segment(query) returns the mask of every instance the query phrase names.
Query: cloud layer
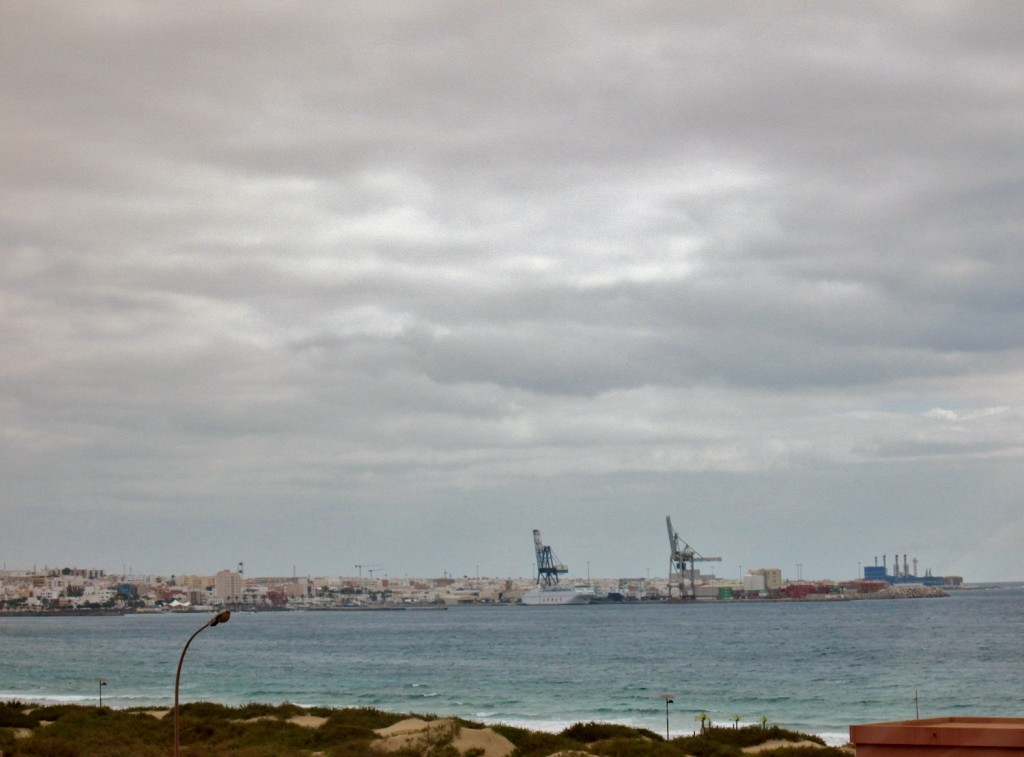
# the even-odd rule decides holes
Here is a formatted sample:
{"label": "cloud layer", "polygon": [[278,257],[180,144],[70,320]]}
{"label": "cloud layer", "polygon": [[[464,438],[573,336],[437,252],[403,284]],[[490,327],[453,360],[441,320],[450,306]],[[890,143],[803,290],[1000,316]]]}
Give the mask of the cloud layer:
{"label": "cloud layer", "polygon": [[267,3],[159,6],[104,1],[82,6],[4,3],[0,28],[0,288],[2,536],[6,564],[85,564],[157,572],[212,571],[244,560],[253,572],[353,573],[355,563],[383,563],[392,574],[529,574],[531,528],[539,527],[578,576],[585,561],[600,575],[663,573],[665,514],[700,551],[724,556],[722,573],[763,565],[845,579],[881,552],[911,552],[937,573],[963,573],[970,579],[1019,578],[1024,402],[1024,182],[1023,6],[1011,3],[848,4],[388,3],[295,6]]}

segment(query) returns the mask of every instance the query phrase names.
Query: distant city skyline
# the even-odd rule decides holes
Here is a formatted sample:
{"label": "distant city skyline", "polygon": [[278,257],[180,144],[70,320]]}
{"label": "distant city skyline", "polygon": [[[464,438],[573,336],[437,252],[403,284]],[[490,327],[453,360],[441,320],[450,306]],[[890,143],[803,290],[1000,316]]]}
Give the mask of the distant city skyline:
{"label": "distant city skyline", "polygon": [[[538,573],[536,563],[531,573],[517,576],[481,573],[477,565],[472,573],[456,574],[445,571],[438,575],[411,575],[407,572],[388,572],[383,566],[355,564],[353,571],[327,574],[302,573],[293,568],[292,574],[255,574],[245,570],[243,561],[233,566],[225,566],[208,573],[186,570],[147,572],[139,573],[130,565],[122,565],[120,571],[96,565],[34,564],[30,566],[0,566],[0,578],[6,574],[25,572],[38,574],[68,572],[89,577],[97,576],[114,579],[120,576],[136,579],[155,579],[170,580],[199,576],[212,577],[219,573],[237,573],[247,580],[282,579],[302,580],[327,578],[370,583],[391,580],[399,581],[410,580],[535,580]],[[839,582],[864,578],[868,568],[882,569],[889,575],[919,576],[942,575],[920,565],[916,557],[894,554],[890,555],[875,556],[871,562],[858,563],[855,573],[849,577],[831,576],[807,577],[808,581],[822,580]],[[796,564],[794,573],[778,566],[756,565],[738,565],[735,574],[722,568],[719,562],[704,562],[697,560],[696,575],[703,578],[712,577],[725,580],[737,579],[749,574],[771,571],[785,582],[804,581],[803,564]],[[624,575],[593,575],[588,562],[584,576],[565,575],[565,582],[600,581],[630,579],[666,580],[669,572],[667,565],[662,572],[653,572],[648,567],[644,573]],[[679,572],[673,567],[673,574]]]}
{"label": "distant city skyline", "polygon": [[906,552],[935,573],[979,581],[1022,579],[1024,460],[1024,150],[1024,4],[1001,2],[807,4],[642,2],[273,4],[230,1],[209,5],[0,2],[0,533],[4,564],[132,565],[140,573],[213,572],[242,560],[253,575],[344,575],[363,563],[393,574],[531,576],[536,527],[575,576],[663,575],[667,570],[666,514],[686,541],[736,576],[740,566],[779,566],[788,576],[849,578],[876,556]]}

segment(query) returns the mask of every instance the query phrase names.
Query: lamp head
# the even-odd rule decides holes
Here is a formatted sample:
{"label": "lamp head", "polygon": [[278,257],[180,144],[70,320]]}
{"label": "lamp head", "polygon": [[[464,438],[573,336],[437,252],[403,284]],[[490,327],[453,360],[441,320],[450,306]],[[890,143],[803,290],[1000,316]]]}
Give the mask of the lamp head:
{"label": "lamp head", "polygon": [[221,623],[226,623],[230,618],[230,610],[224,610],[219,613],[211,620],[209,624],[211,627],[217,625]]}

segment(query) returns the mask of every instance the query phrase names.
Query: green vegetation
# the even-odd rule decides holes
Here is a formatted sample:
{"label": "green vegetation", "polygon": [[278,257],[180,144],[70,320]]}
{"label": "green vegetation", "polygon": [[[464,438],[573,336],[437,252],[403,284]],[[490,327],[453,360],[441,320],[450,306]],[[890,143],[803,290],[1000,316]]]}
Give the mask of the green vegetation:
{"label": "green vegetation", "polygon": [[[487,751],[476,746],[460,752],[455,746],[459,728],[480,729],[483,725],[456,718],[434,724],[431,730],[405,743],[390,743],[387,751],[374,749],[385,742],[377,732],[411,716],[428,722],[438,720],[433,715],[401,715],[368,708],[341,709],[319,708],[305,709],[289,703],[274,705],[252,703],[237,708],[206,702],[185,703],[180,710],[181,757],[363,757],[377,753],[385,757],[483,757]],[[70,705],[41,707],[19,702],[0,702],[0,754],[7,757],[167,757],[173,742],[173,718],[169,715],[161,718],[142,708],[126,710]],[[814,742],[820,746],[786,747],[761,751],[756,757],[849,757],[844,751],[826,746],[820,739],[774,727],[705,727],[703,732],[667,740],[653,731],[614,724],[578,723],[556,734],[498,725],[491,728],[516,747],[509,757],[547,757],[558,752],[603,757],[743,757],[742,749],[770,742]]]}
{"label": "green vegetation", "polygon": [[561,735],[570,739],[587,744],[615,738],[650,740],[657,740],[661,738],[658,734],[646,729],[631,727],[617,724],[589,722],[590,723],[577,723],[562,731]]}

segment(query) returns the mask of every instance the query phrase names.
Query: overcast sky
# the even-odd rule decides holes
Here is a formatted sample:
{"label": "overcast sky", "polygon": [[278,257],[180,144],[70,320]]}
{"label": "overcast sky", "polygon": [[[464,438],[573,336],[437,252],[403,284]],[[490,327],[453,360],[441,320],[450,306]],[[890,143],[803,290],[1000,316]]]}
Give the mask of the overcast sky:
{"label": "overcast sky", "polygon": [[755,567],[780,567],[786,577],[849,579],[885,552],[970,581],[1024,579],[1024,47],[1024,2],[329,2],[55,3],[0,0],[0,557],[7,569],[67,565],[160,574],[209,573],[244,562],[247,575],[355,575],[360,564],[382,575],[529,576],[534,568],[531,529],[538,528],[574,577],[665,575],[669,558],[664,516],[727,577]]}

